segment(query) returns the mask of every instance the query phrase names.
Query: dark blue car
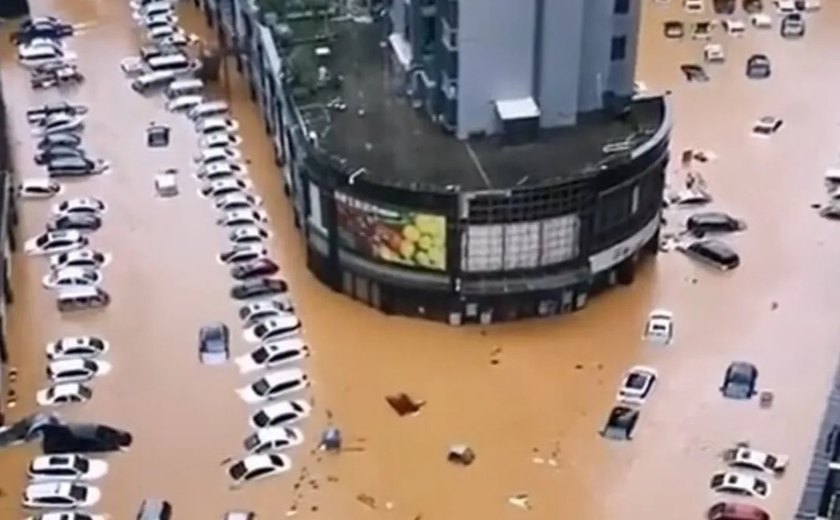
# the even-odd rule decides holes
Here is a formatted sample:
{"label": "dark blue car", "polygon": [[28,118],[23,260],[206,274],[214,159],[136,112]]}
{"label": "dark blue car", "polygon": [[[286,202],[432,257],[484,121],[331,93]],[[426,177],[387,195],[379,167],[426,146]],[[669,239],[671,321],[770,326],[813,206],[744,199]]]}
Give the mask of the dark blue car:
{"label": "dark blue car", "polygon": [[756,394],[756,388],[758,373],[757,369],[752,363],[738,361],[731,363],[726,371],[723,383],[720,389],[724,397],[734,399],[749,399]]}

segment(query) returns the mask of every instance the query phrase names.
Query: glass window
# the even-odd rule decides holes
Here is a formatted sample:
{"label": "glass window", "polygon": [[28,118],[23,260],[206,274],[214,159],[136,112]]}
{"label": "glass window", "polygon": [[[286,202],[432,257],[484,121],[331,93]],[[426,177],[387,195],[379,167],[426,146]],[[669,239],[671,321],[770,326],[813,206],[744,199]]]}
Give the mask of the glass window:
{"label": "glass window", "polygon": [[542,256],[540,264],[544,266],[564,262],[575,258],[579,252],[579,240],[580,220],[576,213],[542,221]]}
{"label": "glass window", "polygon": [[527,223],[511,224],[505,226],[504,259],[504,270],[512,270],[533,268],[538,266],[540,253],[540,222]]}
{"label": "glass window", "polygon": [[628,14],[630,9],[630,0],[616,0],[614,6],[614,14]]}
{"label": "glass window", "polygon": [[623,61],[626,57],[626,50],[627,38],[624,36],[617,37],[613,37],[611,43],[611,61]]}
{"label": "glass window", "polygon": [[482,226],[469,226],[465,238],[465,253],[463,257],[463,269],[470,272],[491,271],[500,271],[503,267],[503,254],[504,246],[503,227],[498,225],[486,225]]}

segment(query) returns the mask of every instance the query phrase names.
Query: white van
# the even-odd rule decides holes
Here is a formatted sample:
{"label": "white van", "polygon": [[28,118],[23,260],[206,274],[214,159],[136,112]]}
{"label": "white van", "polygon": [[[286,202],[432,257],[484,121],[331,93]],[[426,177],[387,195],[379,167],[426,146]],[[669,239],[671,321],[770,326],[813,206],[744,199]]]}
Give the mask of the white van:
{"label": "white van", "polygon": [[183,53],[176,53],[172,54],[150,57],[146,62],[149,68],[153,71],[169,71],[177,73],[183,72],[187,72],[193,69],[193,64],[189,58]]}
{"label": "white van", "polygon": [[85,287],[69,287],[60,290],[57,300],[57,307],[60,312],[64,312],[105,307],[110,303],[111,299],[109,294],[99,287],[93,286],[87,286]]}
{"label": "white van", "polygon": [[187,79],[179,79],[169,84],[165,91],[165,96],[170,100],[185,96],[194,95],[199,95],[203,92],[204,84],[202,80],[195,78],[189,78]]}
{"label": "white van", "polygon": [[131,88],[137,92],[143,94],[155,89],[163,88],[175,79],[175,74],[171,71],[157,71],[141,75],[131,82]]}
{"label": "white van", "polygon": [[188,117],[195,121],[202,119],[213,117],[219,117],[226,116],[229,112],[229,106],[224,101],[211,101],[202,103],[192,109],[188,113]]}

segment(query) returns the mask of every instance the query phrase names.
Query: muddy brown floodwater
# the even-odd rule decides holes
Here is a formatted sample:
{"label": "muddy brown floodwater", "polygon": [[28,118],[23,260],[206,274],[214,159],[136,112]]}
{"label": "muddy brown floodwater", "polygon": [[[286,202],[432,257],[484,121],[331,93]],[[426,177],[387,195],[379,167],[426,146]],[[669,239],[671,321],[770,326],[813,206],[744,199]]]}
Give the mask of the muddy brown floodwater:
{"label": "muddy brown floodwater", "polygon": [[[105,199],[111,207],[92,245],[115,254],[103,283],[115,299],[108,310],[61,318],[49,293],[40,286],[46,260],[16,255],[10,339],[12,361],[19,369],[17,415],[35,410],[34,392],[44,384],[44,343],[63,335],[100,334],[112,342],[112,372],[96,382],[92,401],[63,412],[65,417],[100,421],[129,429],[136,438],[131,452],[112,455],[99,508],[116,519],[132,518],[143,497],[169,498],[179,519],[215,519],[231,508],[246,506],[266,518],[280,518],[296,500],[300,518],[514,518],[662,518],[676,508],[679,518],[699,518],[716,497],[707,489],[710,474],[721,467],[717,453],[736,441],[749,440],[760,449],[792,455],[790,468],[763,504],[778,518],[790,518],[797,503],[837,354],[835,275],[840,246],[836,223],[821,220],[809,206],[825,196],[820,175],[835,160],[840,139],[836,28],[840,20],[840,4],[830,2],[808,21],[808,35],[801,41],[782,41],[776,29],[736,39],[715,35],[727,47],[727,64],[708,67],[711,83],[685,84],[677,65],[700,60],[703,43],[666,41],[660,23],[670,17],[689,19],[678,7],[646,4],[639,76],[653,90],[671,90],[676,116],[674,151],[690,146],[714,151],[720,158],[701,167],[720,208],[747,219],[749,230],[730,239],[742,255],[742,267],[727,275],[711,272],[672,252],[648,264],[634,284],[595,299],[587,310],[572,316],[481,328],[458,328],[381,315],[324,288],[305,270],[303,249],[257,111],[237,77],[232,93],[253,181],[265,202],[275,234],[271,248],[289,280],[314,354],[309,363],[317,411],[305,427],[310,443],[294,452],[295,473],[230,491],[220,461],[239,452],[249,410],[233,391],[245,382],[233,366],[211,369],[196,360],[196,331],[205,321],[224,320],[236,328],[235,305],[225,297],[231,282],[214,257],[224,246],[224,236],[187,170],[196,142],[185,120],[165,113],[160,99],[144,99],[129,89],[117,62],[136,51],[139,42],[124,1],[35,1],[34,12],[95,25],[71,41],[89,81],[67,98],[91,105],[85,139],[91,153],[112,161],[112,174],[68,184],[65,196],[93,195]],[[636,363],[657,367],[662,379],[646,404],[633,442],[613,443],[598,436],[623,371]],[[3,33],[3,73],[21,177],[43,174],[30,160],[34,148],[23,115],[29,106],[58,98],[55,92],[32,93]],[[773,408],[722,400],[717,389],[727,363],[740,358],[760,367],[760,385],[777,393]],[[18,501],[34,446],[0,452],[0,519],[23,518]],[[639,335],[649,309],[661,306],[675,311],[677,340],[667,349],[643,345]],[[318,459],[308,453],[329,409],[350,443],[364,449]],[[182,196],[164,201],[153,197],[152,176],[168,166],[182,170]],[[429,402],[418,416],[400,418],[386,406],[383,395],[402,390]],[[50,202],[23,203],[20,234],[26,238],[42,230]],[[773,61],[773,78],[759,82],[745,79],[744,62],[753,51],[767,53]],[[167,149],[146,149],[143,130],[151,120],[173,125],[173,144]],[[763,141],[749,136],[750,124],[761,115],[781,116],[786,124],[775,137]],[[454,467],[444,460],[448,445],[467,442],[478,455],[472,467]],[[187,5],[180,14],[187,28],[207,35],[197,11]],[[319,485],[291,489],[299,469],[305,465]],[[506,503],[508,496],[527,492],[533,509],[526,513]],[[551,458],[553,450],[558,465],[536,465],[533,457]],[[362,493],[373,496],[375,510],[356,499]],[[235,335],[234,355],[249,347]]]}

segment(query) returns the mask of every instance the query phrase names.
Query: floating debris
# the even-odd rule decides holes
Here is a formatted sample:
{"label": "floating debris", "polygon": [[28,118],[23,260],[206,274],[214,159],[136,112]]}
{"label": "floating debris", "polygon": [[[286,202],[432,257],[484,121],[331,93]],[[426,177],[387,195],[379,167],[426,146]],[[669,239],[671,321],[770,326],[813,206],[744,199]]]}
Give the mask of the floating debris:
{"label": "floating debris", "polygon": [[513,496],[508,499],[508,503],[516,507],[526,510],[531,510],[530,497],[526,494],[518,494]]}
{"label": "floating debris", "polygon": [[471,448],[463,444],[458,444],[450,447],[447,457],[447,460],[452,463],[466,466],[472,464],[475,459],[475,453]]}
{"label": "floating debris", "polygon": [[386,396],[386,400],[393,410],[400,416],[413,415],[417,414],[426,403],[422,401],[415,400],[406,393],[399,393]]}
{"label": "floating debris", "polygon": [[362,494],[357,495],[356,499],[363,504],[371,508],[372,509],[376,509],[376,502],[375,498],[367,494],[362,493]]}

